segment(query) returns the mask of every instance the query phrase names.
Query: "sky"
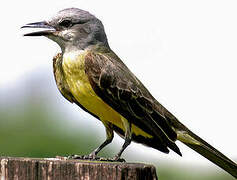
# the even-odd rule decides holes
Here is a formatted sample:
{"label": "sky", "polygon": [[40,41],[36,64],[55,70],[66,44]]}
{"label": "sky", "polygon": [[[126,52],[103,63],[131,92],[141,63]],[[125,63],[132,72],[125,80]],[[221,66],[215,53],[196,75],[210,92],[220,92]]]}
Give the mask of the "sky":
{"label": "sky", "polygon": [[[25,32],[19,28],[27,23],[36,22],[47,19],[61,9],[75,7],[86,10],[97,16],[104,24],[110,46],[132,71],[144,84],[148,88],[155,98],[177,117],[180,121],[219,150],[232,159],[237,159],[237,147],[236,138],[237,116],[236,112],[237,102],[237,52],[237,25],[236,21],[237,13],[237,1],[233,0],[222,1],[218,0],[205,0],[195,1],[185,0],[177,1],[173,0],[163,1],[127,1],[123,0],[117,1],[102,0],[98,1],[88,0],[42,0],[38,1],[22,0],[20,1],[7,1],[0,7],[1,25],[0,32],[1,44],[0,89],[13,87],[17,89],[19,80],[25,75],[41,68],[45,68],[52,72],[52,58],[60,49],[55,43],[43,37],[28,38],[21,35]],[[209,162],[182,144],[178,143],[183,155],[182,159],[173,153],[168,156],[140,145],[133,144],[128,148],[131,153],[135,150],[142,154],[152,154],[156,160],[164,159],[168,161],[189,162],[196,162],[202,164],[208,164]],[[117,136],[116,141],[123,142]]]}

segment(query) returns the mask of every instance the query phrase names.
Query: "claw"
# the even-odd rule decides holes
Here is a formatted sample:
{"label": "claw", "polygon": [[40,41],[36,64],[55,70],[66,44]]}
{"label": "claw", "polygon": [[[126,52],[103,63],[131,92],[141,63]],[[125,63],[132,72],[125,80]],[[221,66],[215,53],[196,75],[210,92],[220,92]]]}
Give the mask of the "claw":
{"label": "claw", "polygon": [[126,162],[126,160],[122,158],[115,156],[115,157],[111,159],[115,162]]}
{"label": "claw", "polygon": [[71,159],[84,160],[100,161],[115,162],[126,162],[125,159],[121,158],[120,158],[116,156],[112,158],[105,158],[97,156],[93,153],[92,153],[88,155],[71,155],[67,157],[67,159]]}
{"label": "claw", "polygon": [[95,152],[93,152],[89,154],[88,157],[90,159],[98,159],[100,157],[96,156]]}
{"label": "claw", "polygon": [[89,160],[99,160],[100,157],[99,157],[94,154],[91,154],[87,155],[72,155],[68,156],[68,159],[74,159]]}

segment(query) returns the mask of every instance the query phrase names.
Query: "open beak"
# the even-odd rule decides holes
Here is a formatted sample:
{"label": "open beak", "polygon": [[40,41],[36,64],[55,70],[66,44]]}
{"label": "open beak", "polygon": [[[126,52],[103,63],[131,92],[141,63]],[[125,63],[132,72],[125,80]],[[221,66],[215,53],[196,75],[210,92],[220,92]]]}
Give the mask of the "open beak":
{"label": "open beak", "polygon": [[46,21],[41,21],[43,22],[30,23],[23,26],[20,28],[38,28],[43,30],[41,30],[29,33],[24,34],[24,36],[46,36],[52,34],[54,32],[56,32],[56,29],[48,24]]}

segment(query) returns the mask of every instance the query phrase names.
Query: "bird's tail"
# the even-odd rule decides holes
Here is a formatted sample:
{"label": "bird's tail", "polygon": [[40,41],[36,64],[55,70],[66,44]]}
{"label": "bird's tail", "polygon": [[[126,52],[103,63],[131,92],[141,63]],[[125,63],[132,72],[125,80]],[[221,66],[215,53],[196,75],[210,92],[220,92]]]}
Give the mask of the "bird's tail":
{"label": "bird's tail", "polygon": [[177,134],[177,139],[182,142],[186,145],[194,150],[211,161],[223,169],[236,178],[237,178],[237,164],[228,158],[209,144],[192,132],[189,129],[179,122],[176,122],[176,126],[178,123],[179,125],[175,127]]}

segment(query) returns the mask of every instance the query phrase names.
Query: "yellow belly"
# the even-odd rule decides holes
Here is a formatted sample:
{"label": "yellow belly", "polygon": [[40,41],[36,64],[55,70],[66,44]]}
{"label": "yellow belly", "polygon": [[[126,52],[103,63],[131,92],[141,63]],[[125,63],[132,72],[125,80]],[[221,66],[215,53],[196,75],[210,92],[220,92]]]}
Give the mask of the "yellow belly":
{"label": "yellow belly", "polygon": [[[86,74],[85,75],[84,66],[84,58],[86,54],[86,52],[80,52],[82,53],[74,54],[76,53],[70,54],[64,54],[63,59],[63,68],[67,82],[71,92],[78,102],[89,111],[98,116],[102,122],[109,122],[115,125],[125,131],[125,127],[123,125],[122,116],[108,105],[99,97],[96,95],[91,86]],[[133,124],[132,125],[132,133],[136,135],[141,135],[147,137],[152,137],[152,136],[148,134]]]}

